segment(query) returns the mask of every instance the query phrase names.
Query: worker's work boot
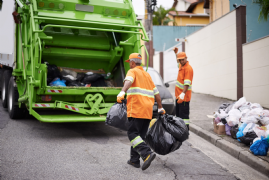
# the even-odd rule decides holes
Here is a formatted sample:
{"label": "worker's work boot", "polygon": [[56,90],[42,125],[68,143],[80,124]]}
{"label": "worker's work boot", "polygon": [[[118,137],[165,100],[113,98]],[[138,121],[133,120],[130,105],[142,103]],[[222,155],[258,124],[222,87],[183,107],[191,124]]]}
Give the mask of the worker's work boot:
{"label": "worker's work boot", "polygon": [[139,163],[134,163],[129,160],[128,159],[127,164],[131,165],[136,168],[140,168],[140,163],[138,164]]}
{"label": "worker's work boot", "polygon": [[151,154],[147,156],[148,157],[144,160],[144,164],[142,166],[142,170],[146,170],[150,165],[153,160],[155,159],[156,155],[155,153],[151,153]]}

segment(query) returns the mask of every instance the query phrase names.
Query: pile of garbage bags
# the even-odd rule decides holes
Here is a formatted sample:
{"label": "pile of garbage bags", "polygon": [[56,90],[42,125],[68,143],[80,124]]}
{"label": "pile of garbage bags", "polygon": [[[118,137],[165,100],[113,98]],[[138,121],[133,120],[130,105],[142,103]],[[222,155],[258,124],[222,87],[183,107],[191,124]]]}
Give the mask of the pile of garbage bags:
{"label": "pile of garbage bags", "polygon": [[250,149],[255,155],[266,156],[268,151],[269,145],[269,110],[263,109],[260,104],[256,103],[247,102],[245,97],[241,97],[237,102],[231,104],[227,103],[222,104],[219,108],[218,111],[214,113],[214,123],[220,125],[225,125],[226,134],[246,145],[250,146]]}
{"label": "pile of garbage bags", "polygon": [[110,87],[112,83],[107,83],[104,79],[108,76],[105,74],[99,74],[91,72],[83,73],[78,73],[74,71],[64,68],[58,67],[55,65],[51,65],[47,63],[46,62],[48,71],[47,76],[47,84],[50,86],[63,86],[61,87],[67,86],[96,87]]}
{"label": "pile of garbage bags", "polygon": [[188,139],[189,133],[188,129],[183,120],[180,118],[170,115],[164,114],[166,115],[160,115],[157,120],[151,120],[154,121],[154,125],[152,122],[149,128],[145,138],[145,142],[150,146],[152,150],[161,155],[165,155],[170,153],[178,149],[183,144],[181,143],[187,139]]}

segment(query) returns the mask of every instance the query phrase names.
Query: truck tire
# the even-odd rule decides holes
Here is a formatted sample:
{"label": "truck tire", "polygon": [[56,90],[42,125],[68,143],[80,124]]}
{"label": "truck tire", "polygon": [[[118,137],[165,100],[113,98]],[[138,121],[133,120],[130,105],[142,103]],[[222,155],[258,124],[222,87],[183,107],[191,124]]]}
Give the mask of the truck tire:
{"label": "truck tire", "polygon": [[8,99],[7,97],[8,103],[8,112],[11,119],[16,119],[25,117],[24,116],[24,108],[19,108],[18,101],[19,97],[19,93],[18,92],[17,87],[15,87],[15,82],[12,75],[11,75],[8,87]]}
{"label": "truck tire", "polygon": [[[4,69],[0,68],[0,93],[2,90],[2,80]],[[1,96],[3,94],[0,94],[0,98]]]}
{"label": "truck tire", "polygon": [[1,95],[2,103],[3,107],[6,108],[7,108],[7,102],[8,90],[8,86],[10,78],[12,74],[13,73],[9,70],[5,70],[2,77],[2,87],[1,91],[2,97]]}

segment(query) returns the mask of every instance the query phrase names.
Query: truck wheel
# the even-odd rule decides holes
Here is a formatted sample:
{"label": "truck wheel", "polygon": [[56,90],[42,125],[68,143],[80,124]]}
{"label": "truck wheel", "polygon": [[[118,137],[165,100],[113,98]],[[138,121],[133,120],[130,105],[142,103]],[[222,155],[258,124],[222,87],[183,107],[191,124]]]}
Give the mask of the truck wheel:
{"label": "truck wheel", "polygon": [[8,112],[11,119],[14,119],[23,118],[24,113],[24,109],[23,108],[19,108],[18,102],[19,94],[17,88],[16,86],[15,88],[15,82],[12,75],[12,77],[10,79],[8,89],[8,99],[7,97],[8,103]]}
{"label": "truck wheel", "polygon": [[[0,71],[0,93],[2,90],[2,80],[4,69],[1,68]],[[3,94],[0,94],[0,98],[1,96]]]}
{"label": "truck wheel", "polygon": [[12,74],[13,73],[9,70],[5,70],[2,77],[2,88],[1,92],[2,96],[1,95],[2,103],[3,107],[6,108],[7,108],[7,102],[8,86],[10,78]]}

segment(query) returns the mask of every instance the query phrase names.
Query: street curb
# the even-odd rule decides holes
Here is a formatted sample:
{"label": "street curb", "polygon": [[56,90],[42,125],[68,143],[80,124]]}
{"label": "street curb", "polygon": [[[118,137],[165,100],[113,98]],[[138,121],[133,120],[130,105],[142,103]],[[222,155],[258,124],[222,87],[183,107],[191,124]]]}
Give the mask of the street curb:
{"label": "street curb", "polygon": [[210,132],[209,132],[194,124],[190,124],[189,126],[191,131],[201,137],[208,141],[217,147],[221,149],[227,153],[256,170],[266,175],[267,176],[269,176],[269,163],[256,156],[255,156],[251,153],[242,149],[234,144],[229,142]]}

